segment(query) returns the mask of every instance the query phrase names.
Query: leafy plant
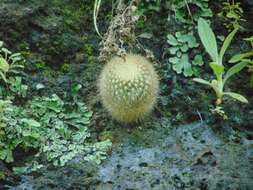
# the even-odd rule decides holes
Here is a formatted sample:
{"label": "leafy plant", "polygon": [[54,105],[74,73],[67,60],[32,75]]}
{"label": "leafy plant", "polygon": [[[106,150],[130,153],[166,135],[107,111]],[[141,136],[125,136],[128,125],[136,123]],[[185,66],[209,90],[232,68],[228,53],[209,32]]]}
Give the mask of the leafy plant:
{"label": "leafy plant", "polygon": [[240,27],[240,22],[243,21],[242,17],[244,12],[242,8],[241,9],[241,4],[240,2],[236,2],[233,0],[227,0],[227,2],[223,2],[222,4],[223,6],[221,12],[217,15],[225,19],[225,25],[228,30],[231,31],[235,28]]}
{"label": "leafy plant", "polygon": [[[31,146],[31,147],[35,147],[38,145],[35,145],[33,140],[29,138],[26,134],[25,125],[23,128],[22,121],[18,118],[20,110],[19,111],[18,107],[14,106],[11,101],[4,100],[0,100],[1,125],[0,146],[0,159],[5,161],[8,162],[14,162],[12,153],[14,149],[20,145],[21,146],[25,149],[26,149]],[[32,128],[35,130],[36,132],[36,128]]]}
{"label": "leafy plant", "polygon": [[160,11],[161,5],[161,0],[143,0],[145,1],[141,1],[138,7],[138,11],[137,9],[136,14],[139,16],[144,16],[146,15],[148,11],[153,12],[153,11],[158,12]]}
{"label": "leafy plant", "polygon": [[175,19],[182,23],[187,24],[193,24],[195,20],[196,21],[201,17],[205,18],[212,17],[213,14],[211,9],[209,8],[208,3],[209,0],[183,0],[185,1],[179,0],[174,0],[170,3],[172,3],[172,8],[175,14]]}
{"label": "leafy plant", "polygon": [[20,97],[21,97],[25,98],[27,95],[28,86],[23,84],[22,82],[22,78],[21,77],[17,77],[17,76],[15,77],[11,77],[8,82],[10,91],[16,95]]}
{"label": "leafy plant", "polygon": [[[231,63],[243,62],[247,62],[249,63],[248,66],[249,71],[253,72],[253,35],[252,37],[246,38],[243,40],[249,41],[251,45],[251,50],[247,52],[234,55],[229,61]],[[253,87],[253,75],[251,75],[250,82],[250,86]]]}
{"label": "leafy plant", "polygon": [[169,52],[172,57],[169,58],[169,61],[172,65],[173,70],[179,74],[183,73],[186,77],[194,75],[198,75],[198,68],[194,66],[203,66],[203,59],[201,55],[194,52],[199,46],[196,39],[194,35],[194,23],[199,19],[197,18],[203,17],[208,18],[213,16],[212,12],[208,5],[208,0],[183,0],[185,1],[178,0],[174,0],[170,2],[170,6],[174,12],[174,17],[176,21],[183,23],[183,29],[175,33],[175,35],[171,34],[167,34],[167,43],[170,45]]}
{"label": "leafy plant", "polygon": [[243,61],[247,61],[252,62],[251,59],[253,56],[253,35],[252,37],[246,38],[243,40],[249,41],[251,45],[252,49],[251,51],[244,53],[237,54],[232,57],[229,61],[230,63],[234,63]]}
{"label": "leafy plant", "polygon": [[[106,158],[107,152],[112,143],[108,140],[100,142],[89,142],[90,133],[88,127],[92,114],[82,102],[75,101],[72,103],[66,103],[56,95],[51,96],[53,97],[35,97],[33,100],[29,101],[25,107],[19,107],[15,106],[9,101],[0,101],[0,113],[1,117],[0,128],[0,159],[1,159],[7,162],[14,162],[13,152],[16,148],[20,148],[24,150],[28,150],[32,149],[37,150],[36,158],[46,158],[46,160],[56,166],[63,166],[78,155],[81,155],[84,161],[91,161],[99,163]],[[16,171],[33,171],[43,166],[41,163],[35,164],[32,161],[31,164],[27,164],[24,168],[15,168]]]}
{"label": "leafy plant", "polygon": [[167,36],[167,41],[168,43],[171,47],[168,49],[170,54],[174,56],[169,59],[169,62],[172,63],[173,67],[174,72],[175,70],[178,74],[183,73],[185,77],[186,76],[192,76],[194,72],[192,65],[199,66],[203,65],[203,60],[202,56],[198,54],[194,56],[194,58],[192,62],[190,62],[188,54],[189,54],[192,49],[198,47],[199,45],[196,41],[196,39],[192,32],[186,33],[187,34],[183,34],[180,32],[176,32],[175,35],[169,34]]}
{"label": "leafy plant", "polygon": [[198,31],[201,41],[205,48],[207,52],[210,56],[212,60],[213,61],[209,64],[214,73],[216,77],[216,79],[215,79],[210,82],[206,80],[199,78],[194,78],[193,80],[202,84],[208,85],[208,86],[212,87],[216,94],[217,99],[216,101],[216,105],[218,105],[222,103],[222,99],[224,95],[229,96],[241,102],[246,103],[248,102],[246,98],[241,95],[237,93],[231,92],[224,92],[224,86],[229,78],[244,68],[248,63],[247,61],[244,61],[237,64],[232,67],[226,72],[225,73],[225,68],[223,64],[223,57],[232,40],[238,29],[239,28],[235,28],[226,38],[223,44],[219,53],[218,52],[217,44],[216,40],[215,35],[209,25],[204,19],[200,18],[198,21]]}
{"label": "leafy plant", "polygon": [[21,55],[20,53],[13,53],[7,49],[3,47],[3,43],[4,42],[0,41],[0,75],[2,79],[5,82],[7,82],[7,74],[12,73],[16,74],[20,72],[21,71],[19,70],[24,68],[23,64],[24,60]]}

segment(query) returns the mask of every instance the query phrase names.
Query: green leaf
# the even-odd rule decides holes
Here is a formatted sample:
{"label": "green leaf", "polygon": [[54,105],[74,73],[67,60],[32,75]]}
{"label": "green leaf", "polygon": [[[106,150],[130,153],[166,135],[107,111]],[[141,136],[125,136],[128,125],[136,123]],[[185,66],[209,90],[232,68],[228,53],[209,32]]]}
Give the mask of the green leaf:
{"label": "green leaf", "polygon": [[21,59],[23,59],[21,57],[21,53],[14,53],[8,58],[12,59],[13,58],[17,58],[17,57]]}
{"label": "green leaf", "polygon": [[9,65],[7,61],[5,61],[7,60],[1,57],[0,58],[0,68],[4,73],[8,72],[9,68]]}
{"label": "green leaf", "polygon": [[184,54],[183,53],[182,58],[181,60],[184,68],[184,76],[189,77],[187,76],[192,76],[193,75],[193,71],[191,65],[189,61],[188,55],[186,54]]}
{"label": "green leaf", "polygon": [[225,52],[230,44],[235,35],[238,30],[238,28],[235,28],[226,38],[224,42],[220,51],[219,60],[220,58],[220,64],[222,64],[222,60],[225,53]]}
{"label": "green leaf", "polygon": [[195,54],[194,60],[192,62],[193,65],[199,65],[200,66],[204,64],[203,59],[203,57],[201,55],[197,54],[196,56]]}
{"label": "green leaf", "polygon": [[173,58],[169,58],[169,63],[170,61],[173,65],[173,67],[172,67],[174,71],[176,71],[177,74],[181,74],[182,72],[183,66],[184,65],[180,64],[180,58],[176,57],[171,57]]}
{"label": "green leaf", "polygon": [[249,41],[251,41],[249,42],[253,41],[253,36],[252,36],[248,38],[244,38],[244,40]]}
{"label": "green leaf", "polygon": [[3,51],[1,52],[3,52],[7,55],[12,53],[12,52],[5,48],[0,49]]}
{"label": "green leaf", "polygon": [[180,33],[179,31],[175,33],[176,38],[180,38],[182,36],[181,31]]}
{"label": "green leaf", "polygon": [[64,103],[56,94],[53,94],[52,97],[53,98],[48,101],[47,102],[47,108],[54,111],[54,112],[59,113],[62,111]]}
{"label": "green leaf", "polygon": [[185,44],[180,47],[180,48],[182,52],[187,52],[189,50],[189,46],[188,48],[187,44]]}
{"label": "green leaf", "polygon": [[177,40],[172,34],[168,34],[167,37],[167,41],[169,45],[176,46],[178,45],[178,41]]}
{"label": "green leaf", "polygon": [[184,43],[190,48],[198,47],[198,44],[197,44],[195,36],[194,37],[193,32],[190,32],[186,34],[181,34],[180,32],[180,35],[178,34],[177,40],[182,43]]}
{"label": "green leaf", "polygon": [[179,58],[177,57],[173,57],[168,60],[173,64],[173,70],[175,71],[179,74],[183,72],[184,76],[192,76],[193,72],[191,65],[189,62],[189,58],[187,54],[181,54],[183,55]]}
{"label": "green leaf", "polygon": [[182,52],[181,51],[177,51],[176,56],[180,58],[182,56]]}
{"label": "green leaf", "polygon": [[211,86],[213,85],[209,82],[203,79],[199,78],[193,78],[193,81],[203,84],[210,86]]}
{"label": "green leaf", "polygon": [[220,65],[214,62],[212,62],[211,61],[210,66],[215,74],[218,79],[224,72],[224,66],[222,65]]}
{"label": "green leaf", "polygon": [[180,59],[177,57],[171,57],[170,59],[169,57],[169,62],[173,64],[175,64],[179,63]]}
{"label": "green leaf", "polygon": [[28,119],[27,122],[28,125],[32,127],[39,127],[42,125],[40,123],[33,119]]}
{"label": "green leaf", "polygon": [[198,24],[198,33],[200,37],[201,41],[205,48],[208,53],[211,57],[214,62],[218,61],[218,53],[217,44],[214,33],[213,32],[209,25],[204,19],[200,18],[199,17]]}
{"label": "green leaf", "polygon": [[36,90],[44,89],[45,87],[42,83],[38,83],[36,86]]}
{"label": "green leaf", "polygon": [[14,161],[12,153],[12,150],[8,148],[6,149],[0,150],[0,159],[4,160],[8,163],[13,162]]}
{"label": "green leaf", "polygon": [[[202,9],[201,16],[202,17],[212,17],[213,15],[212,10],[209,8],[200,8]],[[198,3],[198,2],[197,1],[197,3]]]}
{"label": "green leaf", "polygon": [[224,78],[224,85],[225,83],[228,79],[229,78],[233,75],[237,73],[242,70],[245,66],[248,66],[246,65],[250,62],[241,62],[237,64],[230,68],[227,72]]}
{"label": "green leaf", "polygon": [[7,80],[5,74],[1,71],[0,70],[0,75],[2,79],[3,79],[6,84],[7,82]]}
{"label": "green leaf", "polygon": [[237,93],[231,92],[226,92],[222,94],[227,95],[243,103],[248,103],[248,100],[243,96]]}
{"label": "green leaf", "polygon": [[177,47],[171,47],[168,49],[170,53],[170,54],[175,55],[179,49],[179,47],[175,46]]}
{"label": "green leaf", "polygon": [[234,55],[229,61],[229,63],[235,63],[241,61],[246,58],[253,56],[253,51],[249,52],[248,52]]}

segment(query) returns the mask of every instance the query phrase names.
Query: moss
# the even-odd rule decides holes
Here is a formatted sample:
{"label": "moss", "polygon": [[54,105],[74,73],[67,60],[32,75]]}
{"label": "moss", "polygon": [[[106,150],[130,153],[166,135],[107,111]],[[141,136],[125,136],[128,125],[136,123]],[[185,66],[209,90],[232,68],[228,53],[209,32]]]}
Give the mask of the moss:
{"label": "moss", "polygon": [[83,42],[84,42],[84,46],[83,47],[84,53],[87,58],[88,63],[92,63],[90,64],[94,63],[94,59],[93,55],[94,57],[94,52],[93,47],[90,42],[90,40],[85,34],[82,38]]}
{"label": "moss", "polygon": [[4,172],[2,171],[0,171],[0,180],[4,180],[6,177]]}
{"label": "moss", "polygon": [[35,68],[39,71],[46,77],[50,77],[55,76],[57,75],[57,71],[55,71],[48,66],[47,67],[46,63],[42,62],[39,62],[35,64]]}
{"label": "moss", "polygon": [[64,74],[69,72],[71,67],[70,68],[70,64],[66,63],[65,63],[61,66],[60,71],[60,73]]}
{"label": "moss", "polygon": [[105,131],[101,133],[99,139],[100,140],[102,141],[107,140],[109,139],[112,143],[113,142],[115,141],[115,137],[113,132],[111,131]]}
{"label": "moss", "polygon": [[145,21],[143,17],[142,17],[138,20],[136,28],[140,30],[143,30],[145,27]]}

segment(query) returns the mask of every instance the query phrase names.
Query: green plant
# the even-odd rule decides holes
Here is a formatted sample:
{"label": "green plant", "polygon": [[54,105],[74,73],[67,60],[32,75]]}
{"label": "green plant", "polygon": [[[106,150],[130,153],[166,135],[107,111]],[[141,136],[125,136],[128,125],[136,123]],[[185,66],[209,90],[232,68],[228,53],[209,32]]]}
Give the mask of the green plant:
{"label": "green plant", "polygon": [[16,95],[20,97],[21,97],[25,98],[27,95],[28,86],[23,84],[22,82],[22,78],[21,77],[17,77],[17,76],[15,77],[11,77],[8,82],[10,91]]}
{"label": "green plant", "polygon": [[244,12],[243,11],[242,7],[241,9],[241,4],[240,2],[236,2],[233,0],[227,0],[227,2],[223,2],[222,4],[223,6],[221,12],[217,15],[225,19],[225,25],[228,30],[231,31],[235,28],[240,27],[240,22],[243,21],[242,17]]}
{"label": "green plant", "polygon": [[167,36],[167,41],[168,43],[171,47],[168,49],[170,54],[174,56],[174,57],[169,58],[169,62],[173,65],[172,69],[178,73],[178,74],[183,73],[185,77],[186,76],[192,76],[194,72],[192,66],[193,65],[199,65],[199,66],[203,65],[203,60],[202,56],[198,54],[194,56],[194,58],[192,62],[190,62],[189,58],[189,54],[192,49],[198,47],[199,45],[196,41],[196,39],[193,34],[193,32],[188,32],[190,33],[183,34],[180,32],[176,32],[175,35],[169,34]]}
{"label": "green plant", "polygon": [[223,44],[219,53],[218,52],[217,44],[216,40],[215,35],[209,25],[204,19],[200,18],[198,21],[198,31],[201,41],[205,48],[207,52],[210,56],[212,60],[213,61],[209,64],[214,73],[216,77],[217,78],[211,81],[211,82],[204,80],[200,78],[194,78],[193,80],[202,84],[208,85],[208,86],[212,87],[216,94],[217,99],[216,101],[216,105],[218,105],[222,103],[222,99],[224,95],[230,96],[231,97],[241,102],[246,103],[248,102],[246,98],[241,95],[237,93],[231,92],[224,92],[224,86],[228,79],[232,76],[237,73],[245,67],[248,63],[249,62],[242,62],[237,64],[232,67],[225,73],[225,69],[223,63],[223,57],[226,51],[232,40],[238,29],[239,28],[235,28],[226,38]]}
{"label": "green plant", "polygon": [[43,73],[43,75],[47,77],[51,77],[57,75],[57,72],[55,71],[47,65],[46,64],[45,62],[37,62],[35,65],[35,67],[38,71]]}
{"label": "green plant", "polygon": [[[88,127],[92,114],[83,103],[78,101],[76,99],[71,103],[66,103],[56,95],[51,96],[53,97],[36,97],[21,108],[14,105],[9,101],[0,101],[0,114],[1,118],[0,127],[0,159],[1,159],[7,162],[14,162],[13,151],[18,148],[25,150],[29,150],[33,149],[37,151],[36,158],[40,159],[45,158],[50,163],[56,166],[62,166],[80,154],[84,161],[91,161],[99,163],[106,158],[107,152],[111,145],[109,140],[98,142],[89,142],[90,133]],[[44,166],[40,163],[34,165],[35,161],[28,163],[25,167],[15,168],[16,172],[20,171],[27,172],[31,172]]]}
{"label": "green plant", "polygon": [[[245,61],[253,64],[253,59],[252,61],[253,53],[253,35],[252,37],[246,38],[243,40],[249,41],[251,45],[252,50],[247,52],[234,55],[229,61],[231,63],[241,62],[245,62]],[[250,68],[252,67],[250,66],[249,66]]]}
{"label": "green plant", "polygon": [[148,13],[146,12],[159,12],[161,7],[161,0],[144,0],[146,1],[141,1],[136,12],[136,15],[140,16],[144,16]]}
{"label": "green plant", "polygon": [[170,2],[175,15],[175,19],[180,22],[186,24],[193,24],[195,20],[196,21],[201,17],[205,18],[212,17],[213,14],[211,9],[209,8],[208,4],[209,0],[174,0]]}
{"label": "green plant", "polygon": [[175,20],[183,24],[182,29],[177,31],[174,35],[170,33],[167,36],[167,42],[170,46],[168,50],[171,56],[168,61],[172,64],[173,70],[179,74],[183,73],[183,75],[187,77],[193,75],[198,76],[199,72],[198,66],[203,66],[203,59],[201,54],[196,54],[196,50],[199,46],[196,39],[194,35],[194,29],[195,23],[198,19],[202,17],[207,18],[212,17],[212,12],[208,5],[208,0],[174,0],[169,2],[170,6],[174,13]]}
{"label": "green plant", "polygon": [[0,91],[0,96],[2,99],[6,99],[6,98],[10,99],[14,99],[16,97],[26,97],[28,86],[22,83],[22,72],[24,67],[25,61],[23,57],[22,57],[20,53],[13,53],[7,49],[3,47],[3,43],[4,42],[0,41],[0,77],[2,81],[1,80]]}
{"label": "green plant", "polygon": [[[240,53],[233,56],[229,61],[230,63],[247,62],[249,63],[248,66],[249,71],[253,72],[253,37],[252,35],[251,37],[243,39],[246,41],[249,41],[251,45],[251,49],[252,48],[250,51],[244,53]],[[253,75],[251,75],[250,82],[250,86],[253,87]]]}
{"label": "green plant", "polygon": [[63,74],[65,74],[69,72],[71,68],[70,64],[68,63],[64,63],[61,67],[59,72]]}
{"label": "green plant", "polygon": [[146,114],[151,111],[155,102],[157,96],[158,90],[158,82],[157,75],[151,63],[145,58],[141,56],[137,55],[128,54],[122,58],[117,56],[111,59],[105,66],[101,73],[100,78],[98,84],[99,90],[103,105],[110,113],[115,119],[121,122],[126,123],[134,122],[140,119]]}
{"label": "green plant", "polygon": [[14,106],[11,101],[1,100],[0,101],[0,110],[1,122],[0,149],[0,159],[5,161],[8,162],[13,162],[13,155],[12,153],[14,149],[20,145],[24,147],[25,149],[29,147],[25,146],[26,145],[30,145],[33,147],[37,146],[35,145],[34,145],[32,139],[28,144],[26,140],[30,137],[24,135],[23,139],[21,139],[21,135],[22,137],[24,133],[25,135],[25,127],[23,128],[17,123],[22,121],[21,120],[19,121],[17,116],[19,115],[19,111],[18,107]]}
{"label": "green plant", "polygon": [[17,74],[21,71],[19,70],[24,68],[23,63],[24,63],[24,59],[22,57],[20,53],[13,53],[4,47],[3,48],[3,43],[4,42],[0,41],[0,75],[2,80],[7,83],[7,74],[12,73]]}

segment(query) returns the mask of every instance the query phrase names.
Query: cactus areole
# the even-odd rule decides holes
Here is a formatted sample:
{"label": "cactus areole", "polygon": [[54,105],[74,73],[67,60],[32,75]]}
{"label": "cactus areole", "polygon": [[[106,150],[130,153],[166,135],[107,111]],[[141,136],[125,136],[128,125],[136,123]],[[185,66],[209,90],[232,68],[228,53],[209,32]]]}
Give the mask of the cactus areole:
{"label": "cactus areole", "polygon": [[117,56],[112,58],[104,67],[100,75],[98,86],[100,95],[104,106],[112,116],[112,117],[120,122],[127,123],[135,122],[141,119],[152,110],[158,93],[158,88],[159,84],[157,75],[152,64],[145,58],[138,55],[128,54],[122,58]]}

